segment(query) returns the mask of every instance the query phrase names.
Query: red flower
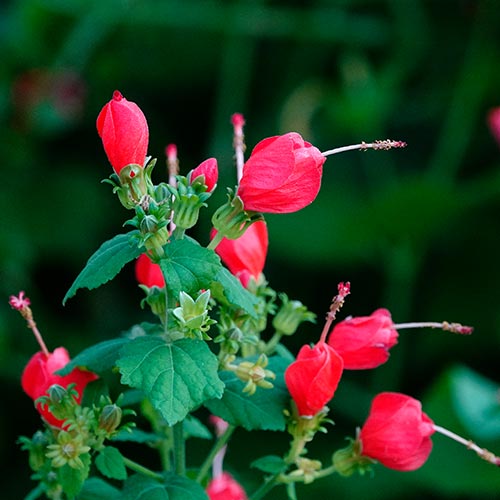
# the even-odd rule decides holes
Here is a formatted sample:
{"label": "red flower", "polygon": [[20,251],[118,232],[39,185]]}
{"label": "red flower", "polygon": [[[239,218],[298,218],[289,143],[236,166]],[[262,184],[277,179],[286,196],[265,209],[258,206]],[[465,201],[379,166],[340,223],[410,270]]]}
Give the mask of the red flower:
{"label": "red flower", "polygon": [[343,369],[343,361],[333,348],[323,342],[318,342],[313,348],[305,344],[299,352],[295,361],[289,365],[285,373],[285,382],[301,416],[314,416],[332,399],[341,377]]}
{"label": "red flower", "polygon": [[[40,351],[34,354],[25,367],[21,379],[21,385],[26,394],[35,400],[42,396],[47,394],[48,390],[54,383],[66,388],[71,384],[76,383],[74,389],[78,392],[77,403],[81,402],[84,390],[88,383],[98,378],[97,375],[91,372],[77,368],[67,375],[61,376],[55,374],[56,371],[63,368],[70,360],[67,350],[60,346],[47,356],[46,354]],[[55,418],[50,412],[46,406],[38,404],[37,409],[43,418],[50,424],[54,426],[61,427],[63,422]]]}
{"label": "red flower", "polygon": [[247,496],[241,485],[227,472],[224,472],[220,475],[212,479],[207,487],[206,492],[210,500],[247,500]]}
{"label": "red flower", "polygon": [[500,107],[496,107],[489,111],[487,119],[490,130],[493,136],[500,146]]}
{"label": "red flower", "polygon": [[154,286],[162,288],[165,286],[165,280],[159,264],[153,263],[147,254],[143,253],[136,259],[135,270],[136,278],[139,283],[150,288]]}
{"label": "red flower", "polygon": [[359,439],[362,445],[361,454],[379,461],[388,468],[403,471],[410,471],[421,467],[427,459],[432,449],[432,442],[430,437],[435,431],[433,421],[422,411],[420,401],[403,394],[387,392],[379,394],[373,399],[369,415],[360,432]]}
{"label": "red flower", "polygon": [[[268,232],[266,222],[261,220],[250,225],[243,235],[236,239],[231,239],[223,238],[216,248],[216,252],[229,269],[231,273],[239,278],[243,286],[247,287],[250,279],[258,280],[263,270],[266,259],[268,247]],[[213,230],[211,235],[212,240],[217,231]]]}
{"label": "red flower", "polygon": [[191,184],[197,177],[204,176],[204,183],[207,187],[207,192],[212,192],[216,185],[218,180],[218,171],[217,160],[214,158],[209,158],[203,162],[191,172],[190,180]]}
{"label": "red flower", "polygon": [[298,211],[312,202],[316,197],[319,191],[322,177],[322,168],[325,158],[319,150],[304,140],[299,134],[292,132],[281,136],[277,136],[265,139],[257,144],[244,166],[237,193],[243,201],[245,210],[270,213],[288,213]]}
{"label": "red flower", "polygon": [[335,325],[328,338],[328,343],[343,359],[345,369],[367,369],[374,368],[386,362],[389,357],[389,349],[397,343],[398,333],[394,328],[390,312],[386,309],[381,308],[373,312],[370,316],[349,318]]}
{"label": "red flower", "polygon": [[115,172],[119,174],[122,168],[130,164],[144,165],[148,146],[149,133],[146,119],[142,111],[136,104],[125,99],[119,91],[114,91],[112,100],[105,105],[98,116],[96,124],[99,135],[102,139],[103,145],[108,158]]}

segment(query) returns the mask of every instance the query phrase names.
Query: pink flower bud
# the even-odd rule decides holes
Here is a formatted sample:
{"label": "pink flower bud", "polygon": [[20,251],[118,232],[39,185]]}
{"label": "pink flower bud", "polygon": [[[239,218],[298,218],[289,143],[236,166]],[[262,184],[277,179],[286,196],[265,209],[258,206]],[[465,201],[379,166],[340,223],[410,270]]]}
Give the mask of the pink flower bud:
{"label": "pink flower bud", "polygon": [[328,338],[328,344],[335,349],[343,359],[345,369],[367,369],[374,368],[386,362],[389,357],[389,349],[397,343],[398,333],[394,328],[390,312],[386,309],[381,308],[373,312],[370,316],[349,318],[335,325]]}
{"label": "pink flower bud", "polygon": [[153,263],[147,254],[143,253],[136,259],[135,270],[136,278],[139,283],[150,288],[154,286],[161,288],[165,287],[165,280],[159,264]]}
{"label": "pink flower bud", "polygon": [[106,154],[115,172],[119,174],[122,168],[130,164],[136,164],[144,166],[148,145],[149,133],[146,119],[142,111],[136,104],[125,99],[117,89],[113,94],[113,98],[104,106],[98,116],[96,124],[99,135],[101,137]]}
{"label": "pink flower bud", "polygon": [[223,472],[222,474],[212,479],[207,487],[206,492],[210,500],[247,500],[247,496],[241,485],[227,472]]}
{"label": "pink flower bud", "polygon": [[430,437],[435,431],[433,421],[422,411],[420,402],[412,397],[398,393],[385,392],[379,394],[373,399],[369,415],[359,434],[359,438],[362,446],[361,455],[377,460],[388,468],[401,471],[410,471],[421,467],[427,459],[432,449],[432,442]]}
{"label": "pink flower bud", "polygon": [[299,352],[295,361],[290,364],[285,372],[285,382],[301,416],[314,416],[332,399],[341,377],[343,369],[343,362],[341,357],[336,353],[334,349],[324,342],[318,342],[313,348],[305,344]]}
{"label": "pink flower bud", "polygon": [[207,187],[207,192],[212,192],[216,185],[218,180],[218,171],[217,160],[214,158],[209,158],[203,162],[191,172],[190,181],[193,182],[197,177],[204,176],[204,183]]}
{"label": "pink flower bud", "polygon": [[[236,239],[231,239],[223,238],[215,250],[232,274],[238,277],[244,286],[247,287],[251,277],[257,282],[262,272],[265,264],[268,248],[268,232],[266,222],[261,220],[250,225],[243,235]],[[216,230],[213,230],[211,236],[212,240],[216,233]]]}
{"label": "pink flower bud", "polygon": [[[66,388],[72,383],[76,384],[74,388],[78,394],[76,401],[80,404],[86,385],[99,377],[91,372],[77,368],[73,369],[69,374],[64,376],[56,375],[55,372],[64,367],[70,360],[69,354],[65,348],[59,347],[47,356],[44,352],[36,352],[29,361],[24,369],[21,379],[21,385],[26,394],[35,400],[40,397],[48,394],[48,390],[52,385],[57,384]],[[41,415],[50,425],[62,427],[63,422],[57,419],[52,415],[47,407],[38,404],[37,409]]]}
{"label": "pink flower bud", "polygon": [[319,192],[325,158],[319,150],[306,141],[297,133],[292,132],[281,136],[277,136],[265,139],[257,144],[243,168],[243,173],[237,193],[243,201],[245,210],[268,213],[290,213],[300,210],[312,202]]}

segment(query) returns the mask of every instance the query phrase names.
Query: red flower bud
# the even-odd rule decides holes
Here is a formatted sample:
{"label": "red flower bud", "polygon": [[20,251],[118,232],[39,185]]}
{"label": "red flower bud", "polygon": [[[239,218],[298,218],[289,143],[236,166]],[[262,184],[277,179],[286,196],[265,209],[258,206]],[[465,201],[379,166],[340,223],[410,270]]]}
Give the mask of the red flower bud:
{"label": "red flower bud", "polygon": [[379,461],[388,468],[401,471],[410,471],[421,467],[427,459],[432,449],[432,442],[430,437],[435,431],[433,421],[422,411],[420,402],[412,397],[398,393],[385,392],[379,394],[373,399],[369,415],[359,434],[359,438],[362,446],[360,454]]}
{"label": "red flower bud", "polygon": [[[70,360],[69,354],[65,348],[59,347],[47,356],[44,352],[38,352],[34,354],[25,367],[21,379],[21,385],[26,394],[35,400],[44,395],[48,395],[48,390],[52,385],[57,384],[66,388],[72,383],[76,384],[74,387],[78,394],[76,401],[80,404],[83,394],[83,392],[88,383],[98,378],[97,375],[91,372],[77,368],[67,375],[63,376],[56,375],[55,372],[64,367]],[[63,422],[55,418],[49,411],[47,406],[43,406],[38,404],[37,409],[43,418],[50,424],[54,426],[61,427]]]}
{"label": "red flower bud", "polygon": [[115,172],[119,174],[122,168],[130,164],[144,165],[148,146],[149,133],[146,119],[142,111],[136,104],[125,99],[119,91],[115,91],[112,98],[102,109],[98,116],[96,124],[99,135],[101,137],[106,154]]}
{"label": "red flower bud", "polygon": [[328,338],[328,344],[335,349],[343,359],[345,369],[367,369],[374,368],[386,362],[389,357],[389,349],[397,343],[398,333],[394,328],[390,312],[386,309],[381,308],[373,312],[370,316],[349,318],[335,325]]}
{"label": "red flower bud", "polygon": [[322,177],[322,168],[325,158],[319,150],[304,140],[299,134],[293,132],[265,139],[256,145],[245,165],[237,193],[243,201],[245,210],[269,213],[288,213],[298,211],[312,202],[316,197],[319,191]]}
{"label": "red flower bud", "polygon": [[210,500],[247,500],[247,496],[241,485],[227,472],[224,472],[220,475],[212,479],[207,487],[206,492]]}
{"label": "red flower bud", "polygon": [[[236,239],[231,239],[223,238],[216,248],[215,251],[221,258],[233,275],[237,276],[246,288],[251,277],[257,281],[262,273],[266,259],[268,247],[268,232],[266,222],[261,220],[250,225],[242,236]],[[217,231],[212,229],[211,239],[213,239]]]}
{"label": "red flower bud", "polygon": [[203,162],[191,172],[190,180],[191,184],[197,177],[204,176],[204,183],[207,187],[207,192],[212,192],[216,185],[218,180],[218,171],[217,160],[214,158],[209,158]]}
{"label": "red flower bud", "polygon": [[162,288],[165,286],[165,280],[159,264],[153,263],[147,254],[143,253],[137,258],[135,266],[135,273],[137,281],[141,284],[150,288],[154,286]]}
{"label": "red flower bud", "polygon": [[332,399],[341,377],[343,369],[343,361],[333,348],[323,342],[319,342],[313,348],[305,344],[299,352],[295,361],[289,365],[285,373],[285,382],[301,416],[314,416]]}

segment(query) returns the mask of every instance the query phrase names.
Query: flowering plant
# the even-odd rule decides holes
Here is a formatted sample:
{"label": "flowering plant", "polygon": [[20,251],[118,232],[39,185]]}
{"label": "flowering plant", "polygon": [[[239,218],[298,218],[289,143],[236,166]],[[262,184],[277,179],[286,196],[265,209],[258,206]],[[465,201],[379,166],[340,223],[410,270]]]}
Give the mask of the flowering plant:
{"label": "flowering plant", "polygon": [[[260,499],[276,486],[285,486],[289,498],[296,498],[295,486],[337,473],[344,476],[370,471],[376,462],[399,471],[415,470],[425,463],[432,449],[431,434],[438,432],[465,444],[482,458],[498,466],[500,458],[436,424],[423,411],[420,402],[407,394],[382,392],[375,396],[368,416],[347,447],[334,451],[329,464],[310,457],[305,446],[320,433],[332,431],[328,408],[345,370],[373,369],[389,360],[389,350],[397,344],[399,329],[418,327],[437,328],[459,334],[471,334],[472,328],[451,322],[393,323],[390,311],[380,308],[371,315],[350,318],[334,323],[352,288],[348,282],[338,284],[320,335],[304,344],[296,356],[283,342],[297,331],[302,323],[317,320],[304,304],[272,289],[264,274],[269,235],[263,214],[296,212],[314,201],[320,191],[323,167],[329,155],[349,150],[404,148],[404,142],[386,140],[321,151],[294,132],[262,140],[244,162],[243,115],[233,115],[237,186],[227,189],[227,201],[213,212],[211,230],[205,246],[185,233],[195,225],[218,183],[218,161],[211,157],[184,175],[180,175],[176,145],[166,146],[169,182],[154,183],[151,175],[156,162],[147,155],[149,132],[146,119],[139,107],[116,91],[97,117],[97,129],[114,172],[108,180],[122,205],[133,214],[125,224],[133,228],[104,243],[91,257],[66,294],[64,303],[82,288],[93,289],[113,279],[128,262],[135,262],[136,278],[145,295],[141,305],[150,309],[154,320],[135,325],[121,335],[89,347],[71,359],[63,346],[49,352],[33,319],[30,301],[23,292],[10,298],[10,305],[24,316],[41,348],[26,365],[20,383],[42,417],[43,429],[20,439],[38,484],[29,498],[125,498]],[[251,492],[222,466],[225,453],[237,426],[249,431],[266,430],[288,432],[291,446],[280,455],[264,455],[251,465],[263,473],[263,483]],[[208,411],[216,439],[203,463],[192,463],[186,455],[186,440],[213,436],[200,415]],[[125,455],[119,447],[124,441],[157,448],[160,465],[153,470]],[[122,393],[113,398],[104,380],[117,378]]]}

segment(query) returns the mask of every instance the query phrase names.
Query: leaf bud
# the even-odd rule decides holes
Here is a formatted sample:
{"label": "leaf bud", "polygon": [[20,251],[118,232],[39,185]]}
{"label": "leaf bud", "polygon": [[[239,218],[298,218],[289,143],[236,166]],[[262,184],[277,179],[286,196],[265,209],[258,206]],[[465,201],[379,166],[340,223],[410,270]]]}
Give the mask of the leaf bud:
{"label": "leaf bud", "polygon": [[105,430],[109,434],[110,434],[117,429],[121,422],[122,416],[122,409],[115,404],[109,404],[104,406],[100,414],[98,428]]}

